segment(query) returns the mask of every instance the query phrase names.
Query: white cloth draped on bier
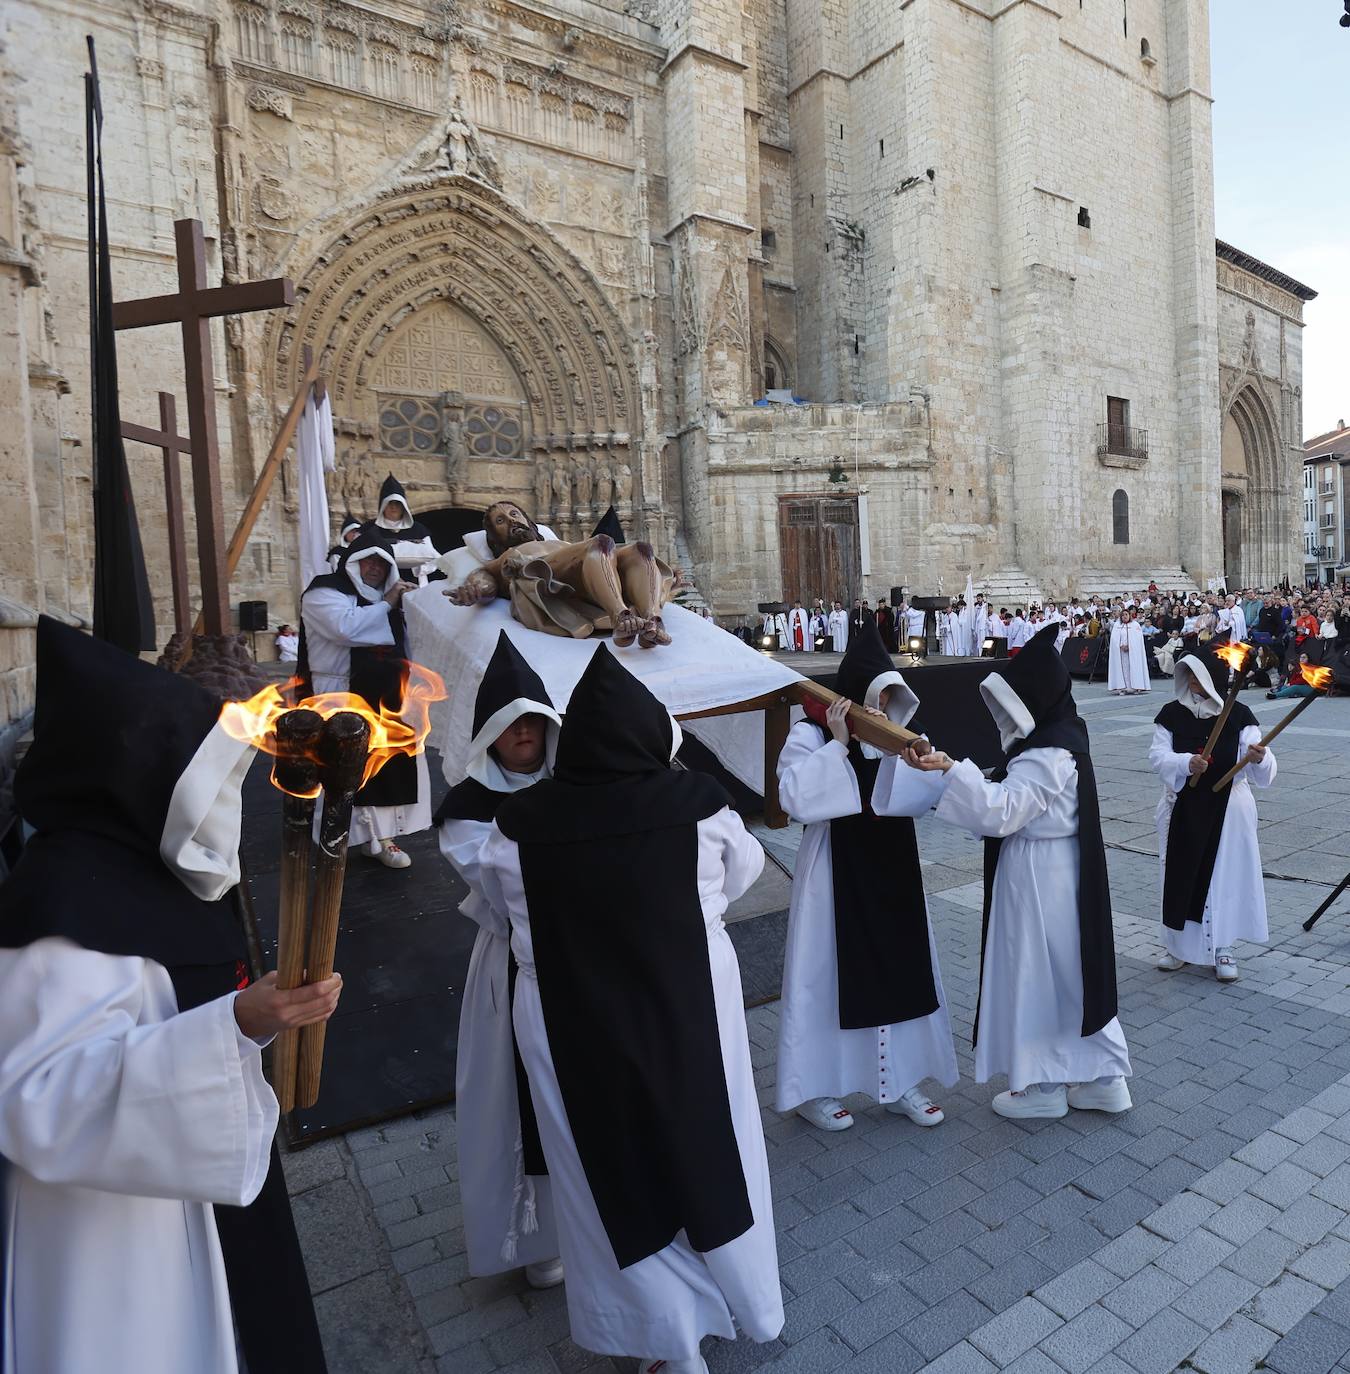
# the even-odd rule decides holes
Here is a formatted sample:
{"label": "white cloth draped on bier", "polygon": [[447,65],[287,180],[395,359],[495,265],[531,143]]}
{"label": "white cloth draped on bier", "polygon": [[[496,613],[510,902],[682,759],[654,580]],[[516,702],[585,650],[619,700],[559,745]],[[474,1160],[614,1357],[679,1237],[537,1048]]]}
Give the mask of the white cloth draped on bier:
{"label": "white cloth draped on bier", "polygon": [[328,555],[331,542],[329,511],[324,474],[335,469],[335,449],[331,405],[327,393],[317,405],[311,388],[295,436],[299,493],[299,521],[300,587],[307,587],[314,578],[329,571]]}
{"label": "white cloth draped on bier", "polygon": [[[465,775],[476,693],[502,629],[544,681],[556,709],[563,713],[575,685],[599,645],[612,649],[607,636],[573,639],[530,630],[511,618],[508,600],[500,599],[479,607],[456,607],[434,584],[406,595],[403,602],[415,658],[444,677],[449,699],[434,706],[431,744],[441,751],[444,775],[453,784]],[[653,649],[613,649],[620,662],[656,696],[672,715],[730,705],[777,690],[800,679],[799,674],[751,648],[710,621],[672,604],[661,611],[673,643]],[[763,714],[751,712],[686,722],[683,729],[707,745],[731,773],[757,792],[763,791]]]}

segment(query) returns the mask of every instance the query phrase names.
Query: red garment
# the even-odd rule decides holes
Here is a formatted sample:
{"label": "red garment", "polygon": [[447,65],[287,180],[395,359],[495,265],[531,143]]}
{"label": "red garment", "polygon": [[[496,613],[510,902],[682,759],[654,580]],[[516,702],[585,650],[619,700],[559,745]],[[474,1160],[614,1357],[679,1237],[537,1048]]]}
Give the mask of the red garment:
{"label": "red garment", "polygon": [[794,616],[793,633],[795,648],[799,651],[804,651],[804,638],[802,628],[802,622]]}

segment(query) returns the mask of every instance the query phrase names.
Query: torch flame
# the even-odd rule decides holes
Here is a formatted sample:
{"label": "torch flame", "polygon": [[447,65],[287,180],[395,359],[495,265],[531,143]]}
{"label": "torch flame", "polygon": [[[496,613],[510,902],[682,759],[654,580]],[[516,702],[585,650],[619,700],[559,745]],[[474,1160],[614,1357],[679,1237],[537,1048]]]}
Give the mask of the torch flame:
{"label": "torch flame", "polygon": [[1239,642],[1217,646],[1215,650],[1216,655],[1222,658],[1234,672],[1240,672],[1244,667],[1248,658],[1253,651],[1252,646],[1244,642]]}
{"label": "torch flame", "polygon": [[1318,691],[1325,691],[1331,684],[1333,674],[1332,669],[1327,667],[1305,664],[1300,667],[1305,682]]}
{"label": "torch flame", "polygon": [[394,711],[382,704],[376,712],[364,698],[349,692],[328,692],[297,701],[286,698],[299,686],[298,678],[280,687],[271,684],[246,701],[225,703],[219,722],[230,736],[275,757],[278,752],[275,729],[278,718],[289,710],[302,708],[314,711],[325,719],[341,711],[355,712],[365,720],[370,730],[370,743],[362,783],[362,787],[392,758],[399,755],[414,756],[422,751],[431,728],[430,705],[448,696],[441,676],[420,664],[407,663],[399,707]]}

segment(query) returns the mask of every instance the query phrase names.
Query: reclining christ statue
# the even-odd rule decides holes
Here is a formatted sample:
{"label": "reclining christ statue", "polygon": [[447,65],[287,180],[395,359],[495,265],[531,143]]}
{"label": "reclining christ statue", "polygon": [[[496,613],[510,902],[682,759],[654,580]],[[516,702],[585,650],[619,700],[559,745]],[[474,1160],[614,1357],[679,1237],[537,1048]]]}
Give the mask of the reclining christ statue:
{"label": "reclining christ statue", "polygon": [[[466,537],[466,550],[479,562],[458,585],[443,591],[455,604],[469,607],[509,595],[513,617],[527,627],[553,634],[585,639],[598,630],[611,631],[615,646],[651,648],[671,643],[660,614],[675,585],[675,572],[644,542],[621,546],[603,533],[578,542],[565,542],[540,529],[514,502],[498,501],[484,514],[484,537]],[[464,550],[447,557],[452,578],[465,565]]]}

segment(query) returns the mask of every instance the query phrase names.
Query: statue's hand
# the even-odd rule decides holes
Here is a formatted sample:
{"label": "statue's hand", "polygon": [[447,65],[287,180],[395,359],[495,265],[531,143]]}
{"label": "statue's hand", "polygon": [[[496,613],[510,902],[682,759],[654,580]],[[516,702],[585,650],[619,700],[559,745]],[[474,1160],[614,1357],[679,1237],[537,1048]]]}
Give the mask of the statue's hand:
{"label": "statue's hand", "polygon": [[469,574],[461,585],[447,589],[443,593],[456,605],[470,607],[492,601],[498,596],[495,582],[491,575],[480,570]]}

